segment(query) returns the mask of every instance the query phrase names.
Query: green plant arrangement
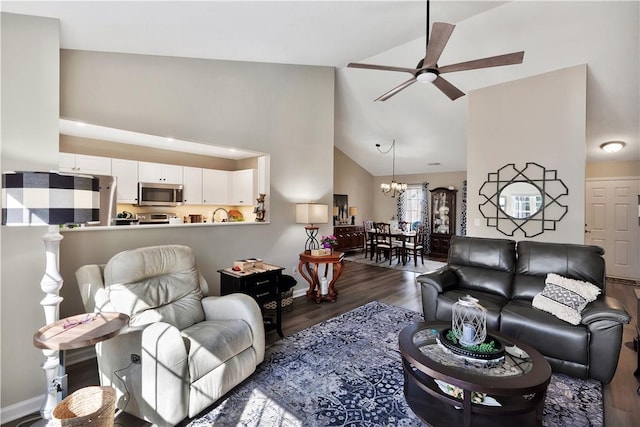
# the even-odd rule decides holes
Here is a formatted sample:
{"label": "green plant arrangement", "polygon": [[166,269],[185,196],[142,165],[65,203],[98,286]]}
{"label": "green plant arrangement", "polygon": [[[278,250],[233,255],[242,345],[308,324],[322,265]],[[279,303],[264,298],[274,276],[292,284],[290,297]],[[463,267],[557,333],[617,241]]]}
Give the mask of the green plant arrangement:
{"label": "green plant arrangement", "polygon": [[[470,346],[466,346],[460,345],[464,348],[471,351],[485,353],[494,353],[499,352],[493,339],[492,341]],[[454,344],[458,344],[458,341],[455,335],[453,330],[449,330],[446,335],[446,339],[450,341]]]}

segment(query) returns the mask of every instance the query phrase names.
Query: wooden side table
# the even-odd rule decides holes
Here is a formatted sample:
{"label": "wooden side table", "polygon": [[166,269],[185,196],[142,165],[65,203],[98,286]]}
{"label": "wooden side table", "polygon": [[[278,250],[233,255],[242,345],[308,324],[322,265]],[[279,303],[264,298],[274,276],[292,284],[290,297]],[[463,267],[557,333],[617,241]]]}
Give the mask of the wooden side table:
{"label": "wooden side table", "polygon": [[[88,313],[71,316],[54,322],[39,329],[33,336],[33,343],[35,347],[45,350],[58,351],[58,376],[52,379],[51,386],[45,405],[46,413],[50,413],[57,402],[65,398],[68,392],[67,377],[65,372],[64,351],[67,350],[88,347],[118,335],[129,323],[129,316],[123,313],[111,312],[101,312],[99,313]],[[55,365],[50,368],[55,370]]]}
{"label": "wooden side table", "polygon": [[[299,261],[298,270],[302,276],[309,284],[309,288],[306,294],[307,299],[315,299],[316,303],[323,301],[328,301],[335,302],[337,298],[338,292],[335,288],[335,283],[338,279],[344,266],[344,253],[340,252],[334,252],[330,255],[314,256],[307,252],[304,252],[299,254]],[[320,264],[325,264],[324,278],[327,278],[328,268],[332,264],[333,272],[332,280],[328,283],[328,293],[322,296],[318,272]]]}
{"label": "wooden side table", "polygon": [[[221,295],[226,295],[237,292],[247,294],[254,298],[260,307],[263,314],[265,332],[270,330],[275,329],[280,337],[284,337],[282,329],[282,293],[287,291],[290,287],[285,288],[282,278],[282,272],[285,268],[279,266],[264,264],[263,268],[246,271],[234,271],[230,268],[218,270],[220,274],[221,284]],[[265,316],[263,308],[264,303],[268,302],[276,300],[276,315],[274,320]]]}

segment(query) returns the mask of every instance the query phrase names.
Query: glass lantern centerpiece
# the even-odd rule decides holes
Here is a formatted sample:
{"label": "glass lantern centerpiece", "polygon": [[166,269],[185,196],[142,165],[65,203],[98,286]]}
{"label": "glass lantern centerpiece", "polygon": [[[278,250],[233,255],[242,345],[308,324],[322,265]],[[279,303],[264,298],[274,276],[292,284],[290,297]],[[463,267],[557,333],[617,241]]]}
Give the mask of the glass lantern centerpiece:
{"label": "glass lantern centerpiece", "polygon": [[486,309],[478,303],[478,299],[472,297],[468,295],[459,299],[452,307],[452,331],[462,346],[471,346],[478,345],[485,342],[486,336]]}

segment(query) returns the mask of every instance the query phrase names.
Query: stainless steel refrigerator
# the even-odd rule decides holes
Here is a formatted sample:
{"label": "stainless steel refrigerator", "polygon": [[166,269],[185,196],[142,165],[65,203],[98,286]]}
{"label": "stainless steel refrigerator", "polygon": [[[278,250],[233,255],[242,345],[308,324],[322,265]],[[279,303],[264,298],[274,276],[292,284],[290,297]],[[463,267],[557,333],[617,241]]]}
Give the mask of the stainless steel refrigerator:
{"label": "stainless steel refrigerator", "polygon": [[107,226],[112,225],[114,219],[116,218],[117,204],[116,190],[117,186],[116,177],[104,175],[92,175],[99,179],[100,203],[99,224],[92,224],[94,225]]}

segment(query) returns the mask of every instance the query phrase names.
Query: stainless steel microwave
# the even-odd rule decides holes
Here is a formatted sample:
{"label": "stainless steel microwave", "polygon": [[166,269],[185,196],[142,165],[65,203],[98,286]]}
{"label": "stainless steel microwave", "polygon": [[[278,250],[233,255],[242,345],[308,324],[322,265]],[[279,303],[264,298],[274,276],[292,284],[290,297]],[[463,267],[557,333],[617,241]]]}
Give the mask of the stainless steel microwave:
{"label": "stainless steel microwave", "polygon": [[138,182],[138,206],[178,206],[183,204],[183,184],[168,184],[156,183]]}

